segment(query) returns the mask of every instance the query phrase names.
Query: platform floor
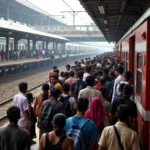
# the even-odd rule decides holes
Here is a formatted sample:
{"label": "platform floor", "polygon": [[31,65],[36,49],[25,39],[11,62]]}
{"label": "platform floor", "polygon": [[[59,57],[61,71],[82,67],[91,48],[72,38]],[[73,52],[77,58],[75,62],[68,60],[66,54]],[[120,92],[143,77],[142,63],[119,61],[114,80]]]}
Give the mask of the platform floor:
{"label": "platform floor", "polygon": [[[44,58],[46,59],[41,58],[41,59],[32,58],[28,58],[26,59],[12,60],[6,61],[8,60],[4,61],[0,61],[0,67],[14,65],[22,64],[27,63],[29,63],[32,62],[30,63],[35,62],[42,61],[50,59],[51,58]],[[77,55],[75,54],[76,55],[73,54],[69,55],[70,56],[75,56]],[[84,54],[82,52],[81,54],[77,54],[78,55],[79,56]],[[62,59],[64,57],[66,57],[66,55],[62,55]],[[59,58],[59,56],[55,56],[55,58]],[[84,53],[85,54],[93,54],[91,53]]]}

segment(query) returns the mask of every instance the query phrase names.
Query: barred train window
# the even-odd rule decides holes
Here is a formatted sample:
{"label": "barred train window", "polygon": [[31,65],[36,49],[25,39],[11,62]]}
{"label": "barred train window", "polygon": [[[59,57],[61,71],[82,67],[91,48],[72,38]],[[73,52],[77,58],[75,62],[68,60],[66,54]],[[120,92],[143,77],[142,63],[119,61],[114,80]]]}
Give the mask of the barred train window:
{"label": "barred train window", "polygon": [[137,56],[137,80],[136,93],[139,99],[141,99],[142,89],[142,57],[141,53],[138,53]]}

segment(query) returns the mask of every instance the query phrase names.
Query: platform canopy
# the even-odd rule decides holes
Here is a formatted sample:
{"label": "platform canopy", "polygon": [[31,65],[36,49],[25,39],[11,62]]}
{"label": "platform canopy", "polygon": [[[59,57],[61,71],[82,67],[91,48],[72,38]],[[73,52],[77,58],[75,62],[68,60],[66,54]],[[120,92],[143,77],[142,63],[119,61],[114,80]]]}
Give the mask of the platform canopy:
{"label": "platform canopy", "polygon": [[112,42],[118,42],[123,36],[142,15],[150,6],[150,0],[79,0],[83,6],[102,32],[107,40],[107,41]]}
{"label": "platform canopy", "polygon": [[0,36],[3,37],[15,37],[15,38],[17,37],[21,39],[26,38],[31,38],[32,40],[32,36],[33,36],[38,39],[46,39],[50,40],[50,39],[55,41],[66,42],[69,40],[65,38],[64,37],[52,34],[47,33],[32,29],[32,28],[25,25],[19,24],[20,23],[15,23],[10,21],[0,20]]}

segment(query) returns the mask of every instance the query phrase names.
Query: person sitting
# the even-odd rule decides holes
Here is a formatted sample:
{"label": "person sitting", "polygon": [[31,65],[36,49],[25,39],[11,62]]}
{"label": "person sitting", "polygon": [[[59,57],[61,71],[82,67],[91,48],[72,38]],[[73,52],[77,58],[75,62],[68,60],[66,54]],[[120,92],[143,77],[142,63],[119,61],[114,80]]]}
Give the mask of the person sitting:
{"label": "person sitting", "polygon": [[117,150],[121,149],[128,150],[140,150],[140,148],[138,140],[137,133],[128,127],[129,117],[130,119],[130,113],[131,109],[126,104],[122,104],[118,106],[116,115],[118,119],[118,122],[114,125],[116,126],[111,126],[104,128],[104,129],[101,136],[99,143],[99,150]]}
{"label": "person sitting", "polygon": [[66,124],[66,118],[64,114],[59,113],[57,114],[53,117],[53,121],[52,123],[53,127],[53,131],[46,133],[41,136],[40,143],[40,150],[74,150],[74,143],[73,139],[72,139],[68,137],[64,134],[64,128]]}
{"label": "person sitting", "polygon": [[92,120],[88,120],[85,116],[85,112],[87,111],[89,103],[89,100],[86,98],[80,98],[76,101],[77,111],[76,115],[72,117],[67,119],[66,122],[66,128],[65,126],[66,133],[69,133],[70,129],[72,129],[73,125],[77,125],[80,126],[82,122],[82,124],[83,124],[81,129],[83,137],[84,137],[84,143],[80,143],[85,145],[83,145],[85,149],[86,150],[91,150],[89,149],[96,150],[97,150],[98,146],[98,141],[99,135],[98,130],[95,124]]}
{"label": "person sitting", "polygon": [[15,106],[13,106],[7,109],[7,117],[9,121],[9,125],[3,128],[1,126],[0,131],[0,149],[3,150],[30,150],[31,143],[31,139],[29,134],[26,130],[19,128],[18,123],[19,118],[20,120],[20,112],[21,114],[19,107]]}

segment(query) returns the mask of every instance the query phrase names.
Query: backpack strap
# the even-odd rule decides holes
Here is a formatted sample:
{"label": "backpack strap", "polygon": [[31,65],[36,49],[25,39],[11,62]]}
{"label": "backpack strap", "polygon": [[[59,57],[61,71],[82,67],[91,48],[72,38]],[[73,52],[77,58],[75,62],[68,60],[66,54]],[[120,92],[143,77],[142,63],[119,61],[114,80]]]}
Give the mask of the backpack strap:
{"label": "backpack strap", "polygon": [[84,126],[89,120],[90,119],[85,118],[79,125],[79,126],[81,130]]}
{"label": "backpack strap", "polygon": [[116,134],[119,145],[121,149],[122,150],[124,150],[123,145],[122,145],[120,137],[117,129],[116,126],[113,126],[114,129]]}
{"label": "backpack strap", "polygon": [[68,118],[70,128],[72,128],[73,124],[73,117],[69,117],[71,118]]}

